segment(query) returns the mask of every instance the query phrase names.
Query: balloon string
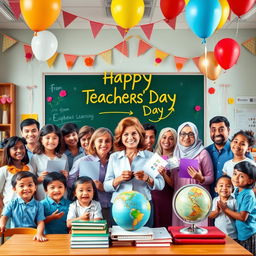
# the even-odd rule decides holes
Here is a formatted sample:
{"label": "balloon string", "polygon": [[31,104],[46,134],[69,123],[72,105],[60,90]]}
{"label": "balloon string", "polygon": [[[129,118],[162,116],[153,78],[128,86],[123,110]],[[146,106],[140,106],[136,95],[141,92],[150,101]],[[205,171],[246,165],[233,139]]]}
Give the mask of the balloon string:
{"label": "balloon string", "polygon": [[238,32],[239,26],[240,17],[238,17],[236,25],[236,29],[235,38],[239,37],[238,36]]}
{"label": "balloon string", "polygon": [[205,74],[207,78],[207,68],[208,64],[207,55],[207,45],[205,40],[204,52],[205,58]]}

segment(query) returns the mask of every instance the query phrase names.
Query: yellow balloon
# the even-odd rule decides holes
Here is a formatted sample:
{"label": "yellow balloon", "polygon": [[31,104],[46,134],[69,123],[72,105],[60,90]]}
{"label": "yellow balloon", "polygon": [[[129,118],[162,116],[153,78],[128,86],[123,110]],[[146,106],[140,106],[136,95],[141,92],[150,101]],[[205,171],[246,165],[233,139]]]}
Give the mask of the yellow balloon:
{"label": "yellow balloon", "polygon": [[222,68],[221,67],[218,63],[214,55],[214,52],[207,52],[207,55],[205,59],[205,54],[204,54],[201,56],[200,56],[198,65],[201,72],[202,73],[209,79],[212,80],[216,80],[219,76],[221,72]]}
{"label": "yellow balloon", "polygon": [[26,23],[30,29],[37,32],[40,31],[45,30],[53,24],[59,16],[61,8],[61,0],[20,0],[20,9]]}
{"label": "yellow balloon", "polygon": [[142,0],[112,0],[111,5],[111,10],[112,16],[116,23],[121,27],[125,29],[129,29],[135,26],[139,23],[143,16],[144,12],[144,1]]}
{"label": "yellow balloon", "polygon": [[220,21],[216,29],[217,30],[221,28],[222,28],[222,27],[226,22],[229,16],[230,10],[230,8],[227,0],[219,0],[219,2],[222,8],[222,13]]}
{"label": "yellow balloon", "polygon": [[185,0],[185,5],[187,5],[190,0]]}

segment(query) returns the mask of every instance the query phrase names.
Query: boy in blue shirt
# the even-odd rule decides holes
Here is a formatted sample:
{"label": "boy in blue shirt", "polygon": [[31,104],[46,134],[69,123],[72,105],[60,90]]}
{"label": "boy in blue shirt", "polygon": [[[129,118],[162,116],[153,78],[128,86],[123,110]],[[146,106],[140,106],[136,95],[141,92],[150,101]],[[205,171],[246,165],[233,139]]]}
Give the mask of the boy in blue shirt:
{"label": "boy in blue shirt", "polygon": [[67,185],[66,182],[66,177],[61,173],[55,172],[51,172],[46,175],[44,179],[43,184],[45,191],[47,195],[45,199],[41,201],[44,207],[44,213],[46,217],[45,222],[45,234],[68,234],[68,229],[66,225],[67,214],[69,209],[70,201],[63,197],[65,193]]}
{"label": "boy in blue shirt", "polygon": [[252,188],[254,187],[256,179],[256,167],[248,161],[243,161],[238,163],[234,166],[234,170],[232,178],[232,183],[236,188],[234,194],[237,201],[237,211],[234,211],[229,208],[226,203],[219,201],[218,205],[225,214],[232,218],[236,220],[236,225],[238,236],[239,243],[249,251],[255,256],[256,254],[256,246],[255,248],[256,240],[256,200],[255,195]]}
{"label": "boy in blue shirt", "polygon": [[11,181],[13,189],[17,194],[17,198],[12,200],[4,209],[3,213],[0,219],[0,232],[4,232],[6,224],[9,218],[11,219],[11,227],[24,227],[37,228],[37,232],[33,239],[42,242],[48,239],[43,235],[44,231],[44,222],[43,205],[33,197],[36,191],[38,182],[36,177],[33,173],[26,171],[20,171],[13,176]]}

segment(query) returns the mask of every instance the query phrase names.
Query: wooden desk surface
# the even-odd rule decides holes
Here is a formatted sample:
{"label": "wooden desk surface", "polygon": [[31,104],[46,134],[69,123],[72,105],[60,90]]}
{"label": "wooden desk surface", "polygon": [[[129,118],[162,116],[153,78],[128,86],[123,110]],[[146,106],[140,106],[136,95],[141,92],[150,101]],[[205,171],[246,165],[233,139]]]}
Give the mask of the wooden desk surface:
{"label": "wooden desk surface", "polygon": [[97,256],[110,255],[122,255],[127,256],[136,255],[174,255],[178,256],[193,255],[214,256],[218,255],[233,256],[253,256],[251,254],[237,243],[228,237],[225,245],[172,245],[169,247],[142,248],[132,247],[115,247],[104,249],[99,248],[95,249],[70,249],[70,235],[48,235],[49,242],[42,242],[32,241],[33,235],[14,235],[0,247],[0,255],[3,256],[66,256],[81,255],[92,256],[99,255]]}

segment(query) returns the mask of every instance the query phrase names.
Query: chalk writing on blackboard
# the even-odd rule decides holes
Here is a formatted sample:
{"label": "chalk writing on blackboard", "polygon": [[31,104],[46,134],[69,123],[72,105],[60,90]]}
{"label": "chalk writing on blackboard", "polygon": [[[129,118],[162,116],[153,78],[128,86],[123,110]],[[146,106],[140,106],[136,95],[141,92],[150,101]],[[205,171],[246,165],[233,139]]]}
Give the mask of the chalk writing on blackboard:
{"label": "chalk writing on blackboard", "polygon": [[[192,121],[197,125],[201,134],[203,134],[204,120],[204,79],[203,75],[159,74],[151,74],[121,73],[105,72],[101,74],[46,74],[44,86],[45,102],[45,123],[53,123],[60,126],[68,122],[76,123],[80,127],[84,125],[89,125],[95,127],[108,127],[113,131],[117,124],[122,118],[130,115],[138,117],[142,123],[151,122],[156,124],[159,131],[165,127],[170,127],[177,128],[183,121]],[[201,105],[201,111],[195,111],[194,106]]]}

